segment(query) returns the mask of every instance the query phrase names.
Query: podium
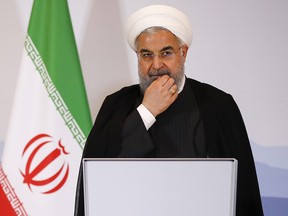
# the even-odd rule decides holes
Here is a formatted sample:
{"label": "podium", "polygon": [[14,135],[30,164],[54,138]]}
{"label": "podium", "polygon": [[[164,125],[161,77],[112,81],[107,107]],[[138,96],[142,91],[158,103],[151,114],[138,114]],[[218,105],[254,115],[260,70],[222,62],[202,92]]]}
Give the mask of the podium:
{"label": "podium", "polygon": [[237,171],[237,160],[233,159],[93,159],[83,159],[84,197],[86,216],[189,216],[234,216],[236,211],[236,193]]}

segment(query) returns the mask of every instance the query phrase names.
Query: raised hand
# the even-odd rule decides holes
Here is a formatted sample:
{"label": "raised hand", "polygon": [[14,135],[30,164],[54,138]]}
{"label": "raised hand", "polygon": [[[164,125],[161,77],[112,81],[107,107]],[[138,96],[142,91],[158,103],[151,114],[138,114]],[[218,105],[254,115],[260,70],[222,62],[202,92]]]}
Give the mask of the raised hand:
{"label": "raised hand", "polygon": [[154,116],[155,117],[166,110],[176,99],[178,96],[177,86],[174,82],[174,79],[168,76],[169,75],[165,75],[160,77],[159,77],[153,82],[151,84],[146,90],[144,96],[142,103]]}

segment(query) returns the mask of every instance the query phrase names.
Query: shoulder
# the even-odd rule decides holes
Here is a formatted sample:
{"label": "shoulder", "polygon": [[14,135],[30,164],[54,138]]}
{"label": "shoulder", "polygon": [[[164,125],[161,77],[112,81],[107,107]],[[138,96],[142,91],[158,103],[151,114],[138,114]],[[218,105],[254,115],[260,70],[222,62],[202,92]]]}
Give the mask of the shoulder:
{"label": "shoulder", "polygon": [[138,97],[140,93],[140,88],[138,84],[133,85],[124,87],[117,91],[109,95],[105,98],[104,103],[111,103],[113,104],[118,102],[119,101],[123,101],[131,100]]}
{"label": "shoulder", "polygon": [[196,100],[199,107],[204,110],[209,112],[214,111],[218,113],[222,113],[222,115],[227,115],[234,114],[238,113],[239,115],[240,111],[239,108],[232,95],[218,88],[206,83],[204,83],[188,78],[188,81],[195,95]]}
{"label": "shoulder", "polygon": [[140,88],[138,84],[133,85],[127,86],[126,86],[115,92],[107,96],[108,97],[110,98],[117,97],[124,95],[130,96],[128,95],[130,95],[137,92],[137,94],[140,90]]}
{"label": "shoulder", "polygon": [[123,88],[107,96],[102,104],[98,113],[95,121],[94,128],[97,132],[99,129],[99,131],[103,129],[104,125],[106,125],[108,121],[111,121],[115,116],[119,116],[115,118],[119,118],[118,117],[123,115],[125,116],[130,110],[133,106],[140,92],[139,87],[138,85],[134,85],[130,86],[124,87]]}
{"label": "shoulder", "polygon": [[132,86],[127,86],[107,96],[106,97],[103,102],[97,115],[96,120],[105,119],[106,122],[107,118],[111,118],[111,116],[121,112],[125,113],[132,107],[139,96],[140,94],[140,89],[139,85],[130,85]]}
{"label": "shoulder", "polygon": [[206,83],[200,82],[196,80],[189,78],[187,78],[188,81],[194,93],[196,98],[200,100],[208,100],[212,102],[219,102],[229,100],[233,99],[232,98],[231,94],[228,93],[216,87]]}
{"label": "shoulder", "polygon": [[217,96],[217,95],[221,96],[225,96],[230,95],[230,94],[216,87],[209,84],[205,83],[189,78],[187,78],[188,81],[193,90],[197,92],[195,93],[209,94]]}

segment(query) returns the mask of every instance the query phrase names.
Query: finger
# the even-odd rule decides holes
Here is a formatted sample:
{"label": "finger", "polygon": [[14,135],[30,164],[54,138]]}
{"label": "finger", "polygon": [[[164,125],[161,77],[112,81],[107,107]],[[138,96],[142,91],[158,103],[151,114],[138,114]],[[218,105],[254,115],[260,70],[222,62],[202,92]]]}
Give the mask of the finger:
{"label": "finger", "polygon": [[164,75],[160,77],[160,79],[162,86],[166,85],[167,81],[168,82],[170,78],[168,75]]}
{"label": "finger", "polygon": [[173,84],[168,90],[171,95],[175,94],[177,92],[178,88],[176,84]]}

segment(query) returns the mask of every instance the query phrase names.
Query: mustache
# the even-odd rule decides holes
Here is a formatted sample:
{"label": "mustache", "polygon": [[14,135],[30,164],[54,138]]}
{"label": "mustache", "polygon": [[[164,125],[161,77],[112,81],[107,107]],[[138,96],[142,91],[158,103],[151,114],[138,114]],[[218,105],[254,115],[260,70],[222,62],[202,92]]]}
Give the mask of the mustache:
{"label": "mustache", "polygon": [[149,71],[148,74],[149,77],[161,76],[166,75],[170,76],[171,75],[170,71],[166,70],[161,70],[157,71]]}

